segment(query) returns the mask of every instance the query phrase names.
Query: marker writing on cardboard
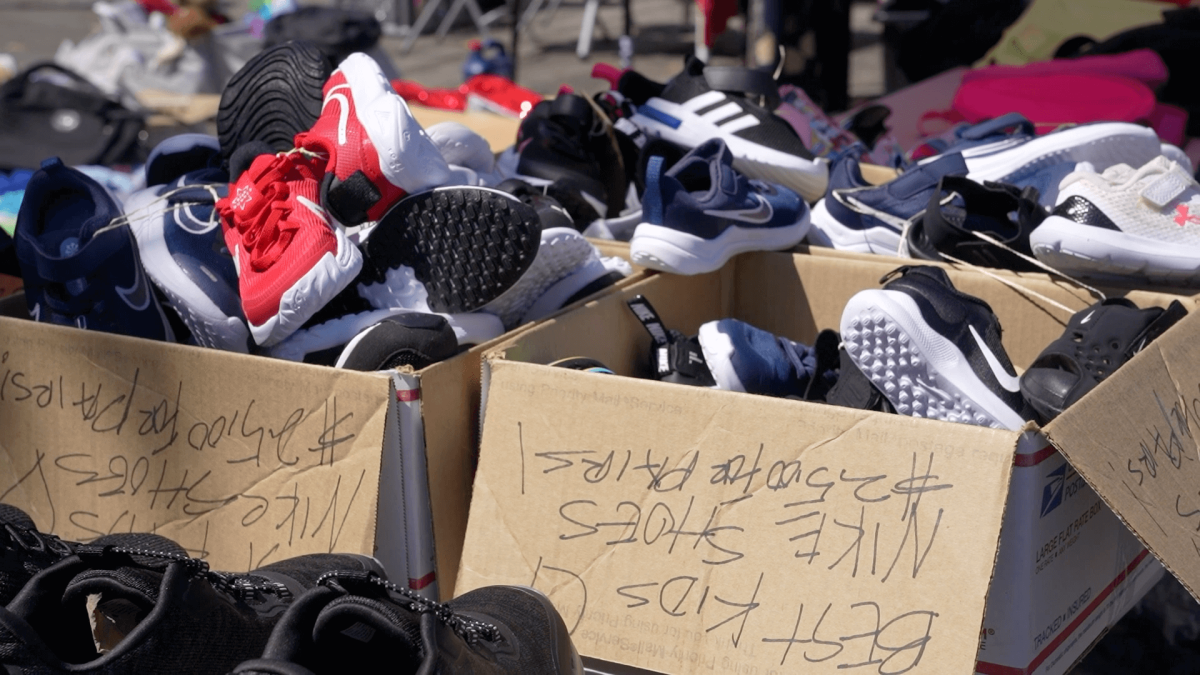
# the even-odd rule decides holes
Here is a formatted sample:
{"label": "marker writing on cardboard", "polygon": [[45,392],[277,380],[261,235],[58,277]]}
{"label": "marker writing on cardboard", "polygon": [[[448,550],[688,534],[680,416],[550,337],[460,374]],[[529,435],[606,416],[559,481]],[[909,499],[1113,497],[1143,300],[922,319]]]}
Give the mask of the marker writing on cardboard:
{"label": "marker writing on cardboard", "polygon": [[[153,531],[170,522],[170,535],[194,555],[206,557],[211,553],[210,518],[220,515],[222,526],[246,531],[235,539],[244,552],[221,560],[228,570],[232,559],[255,562],[316,550],[336,551],[347,524],[363,522],[369,503],[361,496],[367,473],[362,467],[344,468],[341,461],[356,441],[364,415],[338,394],[291,406],[253,396],[191,396],[188,378],[164,379],[154,370],[116,360],[102,368],[28,368],[13,345],[37,347],[5,338],[7,348],[0,352],[0,418],[20,420],[48,441],[40,448],[21,448],[13,456],[15,475],[0,477],[0,500],[10,500],[35,513],[41,529],[84,542],[114,532]],[[224,530],[218,548],[229,548],[228,529]]]}
{"label": "marker writing on cardboard", "polygon": [[[636,652],[641,666],[664,668],[674,662],[697,671],[771,672],[770,662],[782,673],[818,667],[834,672],[904,673],[917,671],[936,638],[941,609],[929,600],[898,601],[892,593],[871,594],[867,589],[939,583],[928,571],[948,550],[943,542],[948,511],[940,496],[952,493],[955,482],[939,476],[937,451],[895,453],[868,469],[839,466],[830,457],[748,441],[715,452],[711,447],[662,449],[605,448],[602,441],[565,448],[537,447],[526,425],[514,430],[526,467],[522,473],[521,494],[566,494],[532,522],[551,523],[555,554],[540,555],[531,583],[553,597],[574,635],[619,652]],[[588,616],[611,613],[615,607],[628,612],[617,627],[590,624]],[[624,624],[661,626],[661,638],[642,630],[637,638],[620,630]],[[793,582],[799,576],[823,580],[799,595]],[[598,565],[620,555],[625,563],[596,571]],[[828,591],[851,580],[855,593]],[[671,634],[689,636],[667,643]]]}

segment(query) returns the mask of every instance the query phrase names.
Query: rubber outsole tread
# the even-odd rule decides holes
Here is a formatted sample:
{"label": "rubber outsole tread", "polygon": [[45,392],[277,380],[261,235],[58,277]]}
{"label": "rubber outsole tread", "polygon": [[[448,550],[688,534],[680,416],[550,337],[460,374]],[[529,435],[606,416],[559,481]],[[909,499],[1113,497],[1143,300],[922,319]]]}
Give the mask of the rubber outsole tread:
{"label": "rubber outsole tread", "polygon": [[534,209],[500,192],[482,188],[441,188],[406,197],[388,212],[363,245],[364,265],[358,280],[359,286],[385,282],[389,271],[404,266],[410,267],[428,292],[428,304],[433,311],[452,313],[472,311],[494,300],[515,284],[532,264],[540,244],[540,221]]}
{"label": "rubber outsole tread", "polygon": [[323,87],[333,71],[333,66],[317,46],[305,41],[291,41],[263,51],[252,59],[231,78],[222,95],[217,116],[218,138],[223,156],[226,161],[237,148],[251,141],[264,141],[277,151],[291,150],[295,134],[312,128],[320,114],[323,101]]}

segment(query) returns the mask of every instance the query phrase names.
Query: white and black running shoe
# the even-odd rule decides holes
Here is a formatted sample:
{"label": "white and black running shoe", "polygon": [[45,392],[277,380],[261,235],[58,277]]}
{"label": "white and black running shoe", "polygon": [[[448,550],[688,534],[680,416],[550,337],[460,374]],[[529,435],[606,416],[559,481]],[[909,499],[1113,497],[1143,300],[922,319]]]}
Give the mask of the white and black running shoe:
{"label": "white and black running shoe", "polygon": [[720,78],[708,77],[704,63],[694,57],[689,57],[682,72],[669,82],[660,95],[651,97],[639,106],[632,120],[651,138],[661,138],[688,148],[693,148],[711,138],[721,138],[734,154],[735,168],[749,177],[789,187],[799,193],[810,203],[824,196],[828,181],[828,168],[825,162],[814,157],[790,125],[784,120],[740,93],[722,90]]}
{"label": "white and black running shoe", "polygon": [[1012,430],[1020,429],[1029,418],[1017,375],[1003,347],[998,319],[984,301],[956,290],[943,269],[926,266],[904,266],[884,278],[891,278],[881,290],[865,290],[852,297],[844,310],[840,327],[844,346],[856,365],[886,397],[900,414]]}

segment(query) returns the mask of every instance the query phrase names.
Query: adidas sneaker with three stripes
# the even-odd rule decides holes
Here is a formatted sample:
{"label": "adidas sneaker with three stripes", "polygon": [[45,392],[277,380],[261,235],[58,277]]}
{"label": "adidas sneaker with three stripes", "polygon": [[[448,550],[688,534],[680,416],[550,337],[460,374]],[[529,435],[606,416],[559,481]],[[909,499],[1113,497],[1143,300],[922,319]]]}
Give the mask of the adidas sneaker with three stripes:
{"label": "adidas sneaker with three stripes", "polygon": [[823,197],[828,183],[828,167],[824,161],[814,158],[793,129],[786,121],[742,95],[716,90],[706,78],[704,62],[689,56],[684,70],[667,84],[660,95],[651,97],[638,107],[632,120],[650,137],[661,138],[686,148],[693,148],[709,138],[721,138],[732,152],[735,160],[734,167],[749,177],[789,187],[811,202]]}

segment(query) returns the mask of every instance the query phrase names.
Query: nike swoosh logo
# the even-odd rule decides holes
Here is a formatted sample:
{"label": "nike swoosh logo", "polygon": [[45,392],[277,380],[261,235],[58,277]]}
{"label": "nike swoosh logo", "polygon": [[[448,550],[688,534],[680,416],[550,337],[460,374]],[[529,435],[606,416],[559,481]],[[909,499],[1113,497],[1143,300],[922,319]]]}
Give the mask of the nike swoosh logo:
{"label": "nike swoosh logo", "polygon": [[116,292],[129,307],[136,311],[144,311],[149,305],[151,297],[151,292],[140,262],[135,267],[135,280],[129,288],[115,287]]}
{"label": "nike swoosh logo", "polygon": [[326,210],[321,206],[303,196],[297,195],[296,199],[298,203],[304,206],[324,222],[333,230],[334,226]]}
{"label": "nike swoosh logo", "polygon": [[949,393],[926,382],[918,375],[915,379],[916,385],[927,392],[939,396],[941,400],[948,401],[952,399],[952,397]]}
{"label": "nike swoosh logo", "polygon": [[[903,231],[909,221],[905,219],[873,208],[847,195],[843,195],[835,190],[832,194],[837,201],[848,208],[860,214],[872,217],[894,228],[899,232]],[[916,218],[923,214],[923,210],[913,217]]]}
{"label": "nike swoosh logo", "polygon": [[985,359],[995,378],[1000,385],[1009,392],[1016,393],[1020,392],[1020,387],[1019,378],[1014,375],[1010,375],[1005,369],[992,351],[985,343],[973,326],[969,326],[970,332],[983,354]]}
{"label": "nike swoosh logo", "polygon": [[766,224],[773,216],[773,209],[767,200],[759,194],[752,193],[759,205],[753,209],[719,210],[704,210],[705,215],[734,219],[756,224]]}
{"label": "nike swoosh logo", "polygon": [[338,145],[345,145],[347,141],[347,129],[349,110],[349,102],[346,96],[340,93],[335,93],[340,89],[345,88],[349,89],[349,85],[339,85],[331,90],[324,100],[322,111],[332,101],[337,101],[339,105]]}
{"label": "nike swoosh logo", "polygon": [[36,303],[30,313],[31,319],[35,322],[40,321],[40,303]]}
{"label": "nike swoosh logo", "polygon": [[1080,324],[1085,324],[1089,322],[1093,315],[1095,311],[1096,310],[1092,310],[1086,317],[1081,320]]}
{"label": "nike swoosh logo", "polygon": [[210,215],[209,219],[201,220],[193,211],[194,206],[183,206],[175,209],[174,214],[174,219],[178,227],[183,230],[192,234],[201,235],[206,234],[214,229],[219,223],[219,219],[212,217],[212,210],[209,211]]}

